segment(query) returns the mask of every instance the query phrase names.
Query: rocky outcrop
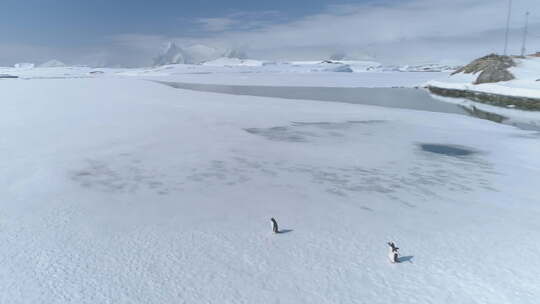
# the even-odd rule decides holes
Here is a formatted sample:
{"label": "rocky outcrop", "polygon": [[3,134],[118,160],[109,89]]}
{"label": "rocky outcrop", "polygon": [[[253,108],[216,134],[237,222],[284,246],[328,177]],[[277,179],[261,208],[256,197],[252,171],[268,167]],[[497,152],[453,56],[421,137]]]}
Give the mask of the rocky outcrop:
{"label": "rocky outcrop", "polygon": [[455,71],[450,75],[454,75],[459,73],[472,74],[480,73],[477,78],[474,84],[489,83],[512,80],[516,77],[507,69],[516,65],[512,57],[508,56],[493,54],[491,54],[477,59],[465,66]]}
{"label": "rocky outcrop", "polygon": [[480,74],[474,84],[491,83],[504,81],[508,81],[511,80],[515,78],[513,74],[506,70],[497,68],[498,67],[488,67],[481,73]]}
{"label": "rocky outcrop", "polygon": [[[504,56],[492,54],[479,58],[454,72],[447,83],[436,81],[429,82],[425,85],[432,94],[448,97],[463,98],[491,105],[525,110],[540,111],[540,97],[534,89],[538,87],[536,77],[532,77],[538,69],[540,61],[532,56],[523,57],[511,56]],[[516,78],[510,71],[515,72],[520,77],[518,82],[512,80]],[[472,74],[474,77],[465,76],[464,74]],[[501,84],[492,84],[498,82],[506,82]]]}

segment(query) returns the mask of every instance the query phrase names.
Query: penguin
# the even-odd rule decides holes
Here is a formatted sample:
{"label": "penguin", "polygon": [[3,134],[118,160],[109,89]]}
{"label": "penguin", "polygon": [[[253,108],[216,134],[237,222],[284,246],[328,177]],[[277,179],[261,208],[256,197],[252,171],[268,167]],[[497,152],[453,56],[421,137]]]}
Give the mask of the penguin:
{"label": "penguin", "polygon": [[277,233],[275,234],[279,233],[278,225],[276,220],[273,218],[271,218],[272,226],[273,233]]}
{"label": "penguin", "polygon": [[386,243],[390,246],[390,248],[388,256],[390,260],[391,263],[399,263],[399,248],[395,246],[396,245],[392,242],[388,242],[390,243]]}

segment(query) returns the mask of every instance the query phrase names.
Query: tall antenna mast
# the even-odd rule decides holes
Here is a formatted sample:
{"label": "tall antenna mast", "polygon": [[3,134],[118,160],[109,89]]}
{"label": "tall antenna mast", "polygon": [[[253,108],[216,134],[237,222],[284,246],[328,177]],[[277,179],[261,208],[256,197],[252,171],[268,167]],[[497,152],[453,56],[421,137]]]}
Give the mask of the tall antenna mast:
{"label": "tall antenna mast", "polygon": [[531,12],[526,12],[525,20],[525,24],[523,32],[523,38],[521,51],[521,55],[522,57],[525,56],[526,50],[526,43],[528,31],[528,21],[530,13]]}
{"label": "tall antenna mast", "polygon": [[512,4],[512,0],[509,0],[508,5],[508,9],[506,26],[505,41],[504,50],[503,54],[506,55],[507,55],[508,42],[509,32],[510,23]]}

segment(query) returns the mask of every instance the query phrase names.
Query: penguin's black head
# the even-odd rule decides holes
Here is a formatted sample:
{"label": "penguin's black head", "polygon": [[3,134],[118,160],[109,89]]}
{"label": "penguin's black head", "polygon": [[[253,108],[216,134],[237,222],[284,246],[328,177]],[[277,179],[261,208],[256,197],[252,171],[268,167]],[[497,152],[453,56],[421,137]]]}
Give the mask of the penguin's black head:
{"label": "penguin's black head", "polygon": [[392,248],[392,251],[397,251],[399,248],[395,246],[396,245],[392,242],[388,242],[387,244]]}

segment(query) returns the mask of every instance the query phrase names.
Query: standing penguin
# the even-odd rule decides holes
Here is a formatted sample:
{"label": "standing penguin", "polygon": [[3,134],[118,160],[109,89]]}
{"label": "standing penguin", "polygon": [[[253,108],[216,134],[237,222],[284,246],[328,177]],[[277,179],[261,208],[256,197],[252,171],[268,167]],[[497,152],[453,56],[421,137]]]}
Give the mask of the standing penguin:
{"label": "standing penguin", "polygon": [[273,218],[271,218],[272,225],[272,229],[273,233],[277,233],[275,234],[279,233],[278,225],[276,220]]}
{"label": "standing penguin", "polygon": [[386,243],[390,246],[389,254],[388,256],[389,258],[391,263],[399,263],[399,248],[392,242],[388,242],[390,243]]}

